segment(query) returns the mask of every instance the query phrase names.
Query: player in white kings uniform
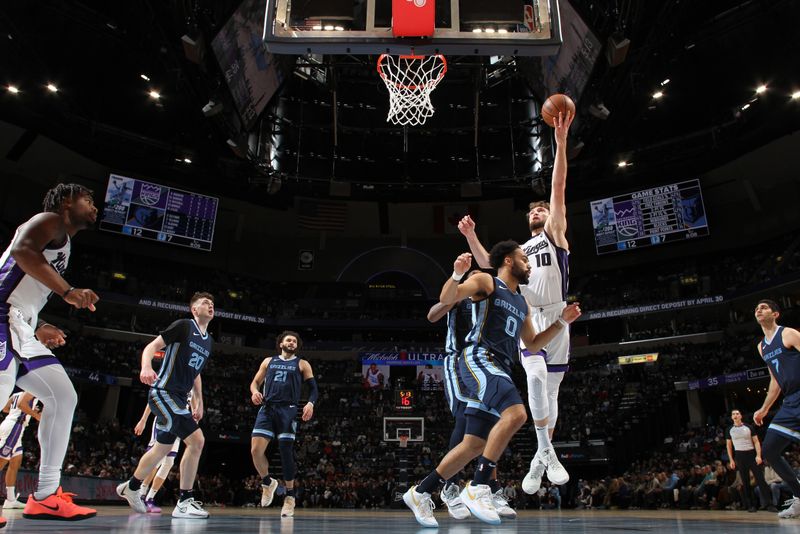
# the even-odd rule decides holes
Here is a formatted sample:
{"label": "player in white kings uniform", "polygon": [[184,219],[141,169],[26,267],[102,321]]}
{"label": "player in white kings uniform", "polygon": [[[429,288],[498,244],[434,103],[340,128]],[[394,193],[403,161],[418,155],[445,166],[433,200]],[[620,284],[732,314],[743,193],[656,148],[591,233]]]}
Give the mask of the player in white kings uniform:
{"label": "player in white kings uniform", "polygon": [[[556,153],[552,178],[550,202],[534,202],[529,205],[528,218],[531,238],[521,246],[529,259],[531,270],[528,284],[519,286],[531,309],[531,315],[536,331],[543,331],[557,320],[566,305],[568,282],[568,266],[569,246],[566,236],[566,215],[565,192],[567,172],[566,148],[568,131],[574,117],[569,113],[564,117],[560,112],[555,122]],[[533,494],[539,489],[543,475],[546,471],[550,481],[558,486],[569,481],[569,475],[558,460],[551,442],[558,414],[558,391],[569,361],[569,329],[565,328],[540,352],[532,354],[522,346],[520,358],[527,376],[528,398],[539,446],[521,486],[526,493]],[[459,223],[459,230],[466,237],[472,253],[480,267],[489,268],[488,253],[477,238],[474,221],[468,214]]]}
{"label": "player in white kings uniform", "polygon": [[4,409],[8,414],[0,425],[0,470],[8,468],[5,476],[6,488],[6,499],[3,505],[3,509],[22,509],[25,504],[18,501],[15,486],[16,477],[21,466],[23,453],[22,438],[31,418],[40,419],[40,415],[35,409],[37,399],[29,393],[20,391],[12,395]]}
{"label": "player in white kings uniform", "polygon": [[37,396],[43,405],[38,434],[41,452],[37,490],[28,499],[22,516],[31,519],[79,520],[95,516],[96,510],[74,504],[70,496],[63,493],[59,485],[62,465],[67,449],[77,397],[75,390],[63,367],[49,349],[65,343],[65,332],[38,319],[39,313],[52,294],[78,309],[87,308],[94,311],[98,296],[91,290],[72,287],[63,277],[69,260],[71,239],[78,231],[90,227],[96,220],[97,211],[89,190],[77,184],[59,184],[47,192],[44,201],[44,211],[34,216],[18,228],[10,245],[0,259],[0,404],[5,404],[15,385]]}

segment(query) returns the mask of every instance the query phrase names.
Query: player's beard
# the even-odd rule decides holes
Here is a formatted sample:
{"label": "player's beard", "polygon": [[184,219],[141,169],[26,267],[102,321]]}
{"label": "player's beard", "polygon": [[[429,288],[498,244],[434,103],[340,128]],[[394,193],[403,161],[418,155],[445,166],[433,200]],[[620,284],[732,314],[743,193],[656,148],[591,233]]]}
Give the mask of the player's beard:
{"label": "player's beard", "polygon": [[524,285],[528,284],[529,280],[529,271],[521,268],[514,267],[511,274],[516,278],[519,284]]}
{"label": "player's beard", "polygon": [[529,227],[531,232],[534,232],[538,230],[543,229],[545,225],[545,221],[539,220],[540,221],[531,222],[529,223]]}
{"label": "player's beard", "polygon": [[287,346],[282,345],[281,347],[282,351],[286,353],[286,354],[293,355],[297,352],[297,349],[295,348],[290,348]]}

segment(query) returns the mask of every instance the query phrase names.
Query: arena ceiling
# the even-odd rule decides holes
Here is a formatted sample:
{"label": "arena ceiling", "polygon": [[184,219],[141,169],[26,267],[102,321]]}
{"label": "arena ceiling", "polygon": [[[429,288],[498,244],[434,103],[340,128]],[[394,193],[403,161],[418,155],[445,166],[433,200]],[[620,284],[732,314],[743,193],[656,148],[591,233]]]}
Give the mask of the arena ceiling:
{"label": "arena ceiling", "polygon": [[[281,205],[297,194],[329,195],[331,179],[348,185],[344,191],[356,199],[435,201],[459,199],[462,184],[480,182],[482,198],[543,195],[549,170],[546,146],[552,142],[545,130],[543,170],[538,172],[527,159],[524,139],[537,124],[509,111],[512,106],[537,97],[531,88],[532,66],[522,59],[492,80],[486,80],[486,59],[455,58],[450,72],[435,94],[436,117],[425,126],[404,130],[385,125],[386,95],[375,72],[373,58],[340,56],[325,59],[337,66],[326,81],[292,75],[297,57],[286,57],[286,80],[254,130],[286,131],[270,158],[247,157],[241,122],[232,112],[206,117],[201,109],[210,101],[229,101],[231,97],[209,43],[239,4],[229,0],[94,2],[3,2],[0,8],[1,119],[54,139],[118,171],[183,184],[189,189]],[[570,197],[575,199],[652,184],[690,178],[776,138],[797,130],[800,123],[800,101],[789,96],[800,89],[800,39],[797,34],[800,6],[792,0],[710,1],[574,0],[572,4],[604,45],[613,33],[632,41],[624,62],[613,68],[601,54],[582,98],[571,138]],[[334,84],[338,92],[337,145],[334,150],[334,118],[331,95]],[[606,119],[597,118],[589,110],[601,104],[611,112]],[[474,118],[476,92],[482,118],[476,132]],[[184,34],[200,46],[187,46]],[[768,87],[763,94],[755,93],[761,83]],[[55,93],[46,89],[48,82],[59,88]],[[158,101],[148,94],[158,90]]]}

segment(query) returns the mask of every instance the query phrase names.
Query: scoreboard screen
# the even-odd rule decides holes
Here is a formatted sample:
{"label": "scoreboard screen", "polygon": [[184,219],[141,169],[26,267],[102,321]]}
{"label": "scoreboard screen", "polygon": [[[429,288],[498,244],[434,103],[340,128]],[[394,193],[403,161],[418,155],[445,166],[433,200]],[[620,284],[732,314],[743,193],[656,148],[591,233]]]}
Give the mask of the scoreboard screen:
{"label": "scoreboard screen", "polygon": [[597,255],[639,248],[710,235],[699,180],[694,179],[594,201],[590,203]]}
{"label": "scoreboard screen", "polygon": [[219,199],[127,177],[111,174],[109,179],[100,226],[102,230],[208,251],[211,250]]}
{"label": "scoreboard screen", "polygon": [[398,410],[410,410],[414,408],[414,390],[395,390],[395,408]]}

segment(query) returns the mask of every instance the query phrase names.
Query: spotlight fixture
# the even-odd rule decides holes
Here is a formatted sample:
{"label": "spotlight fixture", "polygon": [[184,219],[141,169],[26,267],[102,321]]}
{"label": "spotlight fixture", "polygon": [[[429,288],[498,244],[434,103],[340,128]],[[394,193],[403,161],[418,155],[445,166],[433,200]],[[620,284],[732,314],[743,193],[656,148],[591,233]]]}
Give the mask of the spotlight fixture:
{"label": "spotlight fixture", "polygon": [[57,93],[59,90],[57,86],[52,83],[48,83],[46,86],[47,90],[53,93]]}
{"label": "spotlight fixture", "polygon": [[664,95],[665,94],[661,91],[658,91],[654,93],[653,92],[652,97],[654,99],[661,99]]}
{"label": "spotlight fixture", "polygon": [[740,109],[743,111],[747,110],[751,105],[750,103],[749,103],[742,105]]}
{"label": "spotlight fixture", "polygon": [[474,33],[480,33],[483,31],[479,28],[475,28],[471,31]]}
{"label": "spotlight fixture", "polygon": [[791,99],[794,100],[800,100],[800,91],[794,91],[791,95]]}
{"label": "spotlight fixture", "polygon": [[183,157],[183,162],[187,164],[191,164],[192,162],[192,160],[190,158],[186,157],[184,159]]}
{"label": "spotlight fixture", "polygon": [[148,94],[151,99],[155,100],[159,100],[161,96],[159,92],[155,90],[151,90]]}
{"label": "spotlight fixture", "polygon": [[627,161],[621,161],[617,163],[618,168],[624,168],[630,165]]}
{"label": "spotlight fixture", "polygon": [[665,78],[660,84],[662,87],[668,85],[666,84],[670,83],[670,79],[669,78]]}
{"label": "spotlight fixture", "polygon": [[141,73],[140,76],[140,78],[146,81],[150,81],[151,80],[150,77],[143,73]]}
{"label": "spotlight fixture", "polygon": [[7,88],[8,93],[17,94],[20,92],[19,88],[13,85],[8,85]]}
{"label": "spotlight fixture", "polygon": [[763,84],[759,86],[758,86],[756,90],[756,93],[758,94],[762,94],[767,91],[767,86]]}

